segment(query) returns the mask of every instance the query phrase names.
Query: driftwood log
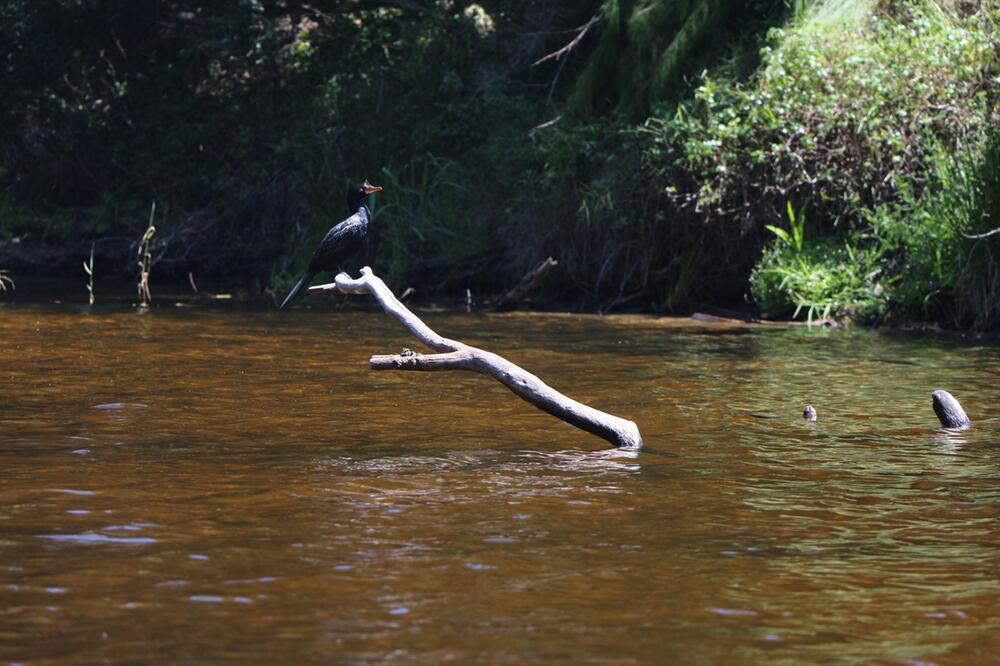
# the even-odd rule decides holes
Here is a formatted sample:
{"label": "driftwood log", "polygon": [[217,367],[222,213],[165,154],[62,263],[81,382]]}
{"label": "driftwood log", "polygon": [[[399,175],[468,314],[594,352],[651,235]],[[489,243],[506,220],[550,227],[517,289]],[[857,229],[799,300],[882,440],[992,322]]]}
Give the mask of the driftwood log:
{"label": "driftwood log", "polygon": [[529,294],[539,288],[549,273],[558,266],[558,261],[550,256],[525,274],[516,286],[510,289],[498,299],[494,308],[499,311],[507,311],[515,309]]}
{"label": "driftwood log", "polygon": [[958,401],[949,392],[942,390],[937,390],[932,393],[933,409],[943,427],[953,429],[966,429],[971,428],[973,424]]}
{"label": "driftwood log", "polygon": [[355,279],[344,273],[337,274],[334,283],[312,286],[310,291],[336,291],[352,294],[370,294],[386,312],[399,320],[414,336],[437,353],[433,354],[419,354],[408,351],[395,355],[373,355],[369,361],[372,370],[414,370],[421,371],[460,370],[473,371],[490,376],[504,385],[519,397],[551,415],[622,448],[641,448],[642,439],[635,423],[592,408],[574,400],[549,387],[537,377],[498,355],[439,335],[400,302],[386,284],[368,267],[363,267],[360,278]]}

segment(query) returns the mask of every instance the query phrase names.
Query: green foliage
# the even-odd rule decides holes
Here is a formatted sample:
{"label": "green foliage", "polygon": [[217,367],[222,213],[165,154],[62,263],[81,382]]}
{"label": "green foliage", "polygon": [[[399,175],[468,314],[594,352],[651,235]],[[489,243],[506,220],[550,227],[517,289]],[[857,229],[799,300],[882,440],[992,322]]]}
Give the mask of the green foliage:
{"label": "green foliage", "polygon": [[964,210],[970,213],[959,221],[960,238],[957,265],[955,320],[960,324],[982,329],[995,328],[1000,324],[1000,233],[996,233],[1000,225],[1000,128],[1000,113],[994,113],[994,122],[984,148],[970,164],[966,188],[969,204]]}
{"label": "green foliage", "polygon": [[899,201],[882,205],[866,213],[866,219],[870,225],[872,241],[885,250],[894,272],[906,277],[895,285],[892,294],[898,316],[909,318],[933,318],[943,315],[946,307],[954,298],[953,285],[957,264],[958,216],[963,216],[967,183],[965,170],[945,153],[933,157],[935,167],[928,177],[928,182],[919,194],[909,182],[900,183]]}
{"label": "green foliage", "polygon": [[805,218],[805,204],[796,215],[790,200],[787,204],[787,214],[791,233],[787,232],[779,227],[771,225],[765,225],[765,228],[775,234],[778,238],[782,242],[797,254],[801,254],[804,246]]}
{"label": "green foliage", "polygon": [[911,3],[900,16],[877,15],[861,19],[850,13],[836,22],[805,20],[788,30],[773,30],[759,76],[750,86],[706,77],[692,99],[682,104],[674,115],[651,119],[645,130],[650,133],[649,161],[667,178],[689,177],[698,190],[684,193],[711,216],[722,218],[735,208],[750,210],[755,217],[774,217],[783,207],[786,193],[794,192],[796,199],[810,202],[814,215],[830,227],[857,219],[859,212],[896,199],[900,182],[916,182],[926,174],[929,152],[937,147],[954,148],[985,124],[983,82],[993,55],[988,24],[978,15],[967,17],[937,9],[932,3]]}
{"label": "green foliage", "polygon": [[[673,113],[651,118],[639,132],[646,137],[646,167],[655,173],[676,212],[690,211],[725,234],[745,236],[753,227],[770,229],[783,240],[768,247],[751,279],[751,293],[771,312],[793,307],[799,312],[877,317],[890,309],[898,314],[930,316],[941,313],[942,297],[951,297],[959,260],[957,215],[969,191],[968,180],[957,171],[938,168],[941,158],[983,145],[981,138],[991,123],[990,90],[995,86],[998,49],[991,15],[985,10],[968,10],[965,6],[916,1],[873,12],[871,2],[820,2],[786,29],[772,31],[759,74],[748,84],[707,75],[690,100],[681,103]],[[768,221],[777,219],[791,198],[809,205],[816,246],[804,248],[791,215],[791,234]]]}
{"label": "green foliage", "polygon": [[751,275],[751,289],[755,299],[768,314],[782,314],[789,303],[794,306],[793,317],[797,317],[804,313],[810,323],[817,319],[856,319],[860,321],[873,321],[882,315],[885,307],[884,286],[876,280],[880,273],[876,263],[879,258],[846,242],[826,237],[798,254],[789,254],[772,245],[766,249],[761,260]]}
{"label": "green foliage", "polygon": [[[5,92],[0,97],[0,210],[12,205],[30,210],[32,215],[5,216],[1,228],[18,237],[72,241],[131,234],[130,225],[151,198],[161,202],[161,270],[265,283],[273,269],[287,269],[296,249],[307,254],[306,239],[334,215],[339,222],[345,183],[421,154],[455,155],[485,141],[500,119],[516,116],[520,95],[506,84],[511,54],[495,47],[490,34],[493,19],[484,9],[466,17],[464,3],[423,3],[424,9],[357,7],[357,3],[243,2],[192,5],[175,0],[96,3],[69,0],[0,3],[0,51],[5,63]],[[521,15],[527,2],[514,2],[507,9]]]}
{"label": "green foliage", "polygon": [[378,210],[377,224],[385,227],[384,238],[386,242],[381,255],[386,256],[390,281],[400,284],[408,278],[415,262],[440,261],[444,263],[458,264],[457,259],[486,249],[489,239],[481,223],[469,215],[465,206],[468,196],[468,189],[461,176],[461,168],[457,162],[429,154],[400,165],[383,168],[384,200]]}
{"label": "green foliage", "polygon": [[[690,98],[662,105],[638,127],[609,119],[565,124],[549,130],[539,145],[547,159],[531,173],[573,195],[546,200],[558,226],[547,238],[557,249],[568,277],[594,301],[602,305],[645,297],[658,310],[689,306],[701,299],[735,299],[734,286],[745,280],[758,258],[767,227],[780,228],[789,200],[809,209],[811,237],[821,246],[828,235],[844,263],[856,268],[842,290],[880,290],[876,309],[892,309],[905,288],[888,291],[901,269],[898,256],[868,228],[871,212],[901,202],[905,196],[922,197],[933,168],[932,157],[975,141],[989,124],[987,96],[998,49],[987,11],[921,0],[879,9],[866,0],[839,0],[790,6],[796,17],[784,30],[771,30],[757,75],[745,82],[726,62],[704,75]],[[655,3],[606,3],[607,23],[625,26],[630,12]],[[852,293],[830,309],[839,315],[860,310],[873,315],[867,299]],[[604,34],[578,84],[585,87],[601,55],[613,28]],[[615,92],[623,84],[609,68],[592,80]],[[768,267],[781,255],[790,255],[778,265],[800,265],[788,247],[775,246]],[[784,292],[789,312],[805,301]],[[802,254],[808,252],[793,229],[786,232]],[[879,268],[879,285],[866,277]],[[641,19],[653,21],[657,15],[651,8]],[[661,33],[659,45],[670,41],[669,33]],[[834,295],[839,287],[817,290]]]}
{"label": "green foliage", "polygon": [[687,89],[684,79],[695,75],[708,64],[703,54],[708,53],[716,57],[720,52],[739,59],[748,45],[754,47],[754,37],[761,32],[758,28],[775,22],[786,13],[787,5],[781,0],[764,0],[748,3],[737,0],[605,0],[601,6],[602,34],[585,68],[576,81],[568,103],[569,109],[578,116],[588,116],[613,110],[635,120],[643,120],[657,102],[680,100]]}
{"label": "green foliage", "polygon": [[0,268],[0,291],[6,291],[9,287],[13,289],[16,286],[8,271]]}
{"label": "green foliage", "polygon": [[995,327],[1000,320],[1000,234],[989,234],[1000,225],[1000,135],[994,123],[986,136],[953,153],[940,153],[933,158],[933,170],[920,196],[906,189],[899,204],[883,206],[872,212],[869,218],[874,238],[891,258],[895,271],[906,277],[895,285],[892,295],[900,316],[908,318],[940,318],[958,325],[982,329]]}
{"label": "green foliage", "polygon": [[[982,327],[1000,324],[999,235],[971,238],[1000,226],[997,220],[997,90],[1000,84],[997,4],[954,0],[763,0],[747,3],[724,0],[539,0],[395,3],[375,8],[365,3],[185,3],[173,0],[104,3],[40,0],[0,3],[0,48],[7,74],[0,101],[0,236],[84,247],[96,237],[134,237],[132,226],[150,200],[159,201],[156,272],[279,287],[297,274],[323,232],[344,217],[343,186],[366,176],[386,187],[375,202],[375,229],[384,231],[375,264],[399,286],[420,283],[422,291],[499,290],[547,255],[560,259],[552,290],[582,307],[676,310],[745,298],[746,286],[766,310],[803,316],[928,317]],[[584,25],[596,12],[601,20],[564,57],[533,68],[530,63],[566,44],[566,27]],[[136,266],[128,255],[117,266],[102,254],[102,273]]]}
{"label": "green foliage", "polygon": [[866,227],[851,233],[842,248],[834,238],[824,239],[822,246],[803,252],[786,231],[770,227],[781,240],[768,246],[751,276],[751,292],[762,309],[779,313],[791,303],[797,314],[806,308],[809,316],[851,316],[863,320],[878,320],[889,314],[900,319],[942,319],[960,326],[991,329],[1000,321],[1000,265],[997,241],[1000,237],[989,235],[1000,218],[1000,151],[997,147],[998,134],[994,128],[983,141],[976,141],[954,153],[941,152],[930,159],[930,172],[918,196],[909,181],[900,183],[898,202],[882,205],[865,213]]}
{"label": "green foliage", "polygon": [[850,317],[870,321],[884,313],[884,285],[877,281],[882,271],[877,265],[881,255],[831,237],[821,239],[814,243],[805,244],[805,211],[801,208],[797,215],[789,201],[787,207],[790,231],[767,225],[777,238],[765,250],[761,259],[750,275],[751,293],[758,304],[771,314],[781,314],[790,303],[794,307],[793,318],[804,312],[807,320]]}

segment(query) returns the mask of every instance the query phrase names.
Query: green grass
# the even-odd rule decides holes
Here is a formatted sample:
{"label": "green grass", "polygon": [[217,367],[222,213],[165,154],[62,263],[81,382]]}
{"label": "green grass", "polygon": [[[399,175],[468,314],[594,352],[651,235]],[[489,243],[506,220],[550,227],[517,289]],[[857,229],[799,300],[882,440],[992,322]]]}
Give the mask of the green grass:
{"label": "green grass", "polygon": [[863,321],[877,318],[884,309],[885,285],[881,282],[882,270],[878,265],[882,250],[866,250],[848,241],[828,236],[807,244],[805,235],[806,217],[804,207],[796,213],[789,201],[787,208],[789,230],[769,225],[768,229],[777,237],[767,247],[750,277],[751,292],[756,302],[770,314],[785,315],[793,305],[792,317],[803,315],[810,324],[815,319],[851,318]]}
{"label": "green grass", "polygon": [[405,280],[414,261],[443,260],[447,262],[486,250],[489,239],[482,223],[470,215],[466,206],[470,187],[463,179],[462,168],[457,161],[429,154],[382,168],[382,190],[377,211],[377,224],[385,229],[379,255],[388,268],[388,279],[397,285]]}

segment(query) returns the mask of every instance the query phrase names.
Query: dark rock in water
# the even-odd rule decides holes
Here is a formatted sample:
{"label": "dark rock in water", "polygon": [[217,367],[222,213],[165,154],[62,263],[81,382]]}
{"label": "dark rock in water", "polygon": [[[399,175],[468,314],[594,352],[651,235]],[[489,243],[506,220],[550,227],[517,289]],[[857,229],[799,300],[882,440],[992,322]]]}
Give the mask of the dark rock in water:
{"label": "dark rock in water", "polygon": [[942,426],[946,428],[957,429],[964,429],[971,428],[973,424],[966,414],[958,401],[949,392],[942,390],[936,390],[932,394],[934,412],[938,417]]}
{"label": "dark rock in water", "polygon": [[816,421],[818,417],[818,414],[815,408],[811,405],[805,405],[802,416],[807,421]]}

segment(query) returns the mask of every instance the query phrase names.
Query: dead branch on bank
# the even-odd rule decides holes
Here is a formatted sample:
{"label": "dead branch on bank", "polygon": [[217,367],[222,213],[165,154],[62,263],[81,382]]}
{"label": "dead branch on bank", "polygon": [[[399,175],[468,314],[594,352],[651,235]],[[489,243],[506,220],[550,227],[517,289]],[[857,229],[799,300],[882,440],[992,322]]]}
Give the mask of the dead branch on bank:
{"label": "dead branch on bank", "polygon": [[361,278],[355,279],[344,273],[337,274],[334,283],[311,287],[309,291],[338,291],[351,294],[370,294],[386,312],[399,320],[414,336],[438,354],[417,354],[407,350],[397,355],[372,355],[369,366],[374,370],[415,370],[419,371],[462,370],[478,372],[496,379],[519,397],[551,415],[622,448],[640,448],[642,444],[641,436],[635,423],[589,407],[570,398],[549,387],[537,377],[496,354],[440,336],[400,302],[386,284],[367,266],[361,269]]}
{"label": "dead branch on bank", "polygon": [[531,293],[541,285],[551,270],[558,266],[558,261],[550,256],[525,274],[517,285],[509,290],[499,298],[495,306],[495,310],[504,311],[513,310]]}

